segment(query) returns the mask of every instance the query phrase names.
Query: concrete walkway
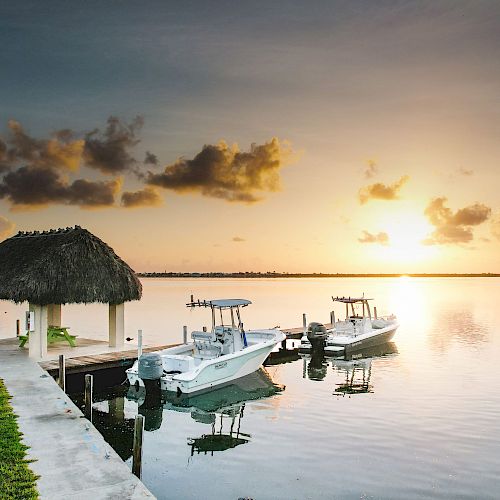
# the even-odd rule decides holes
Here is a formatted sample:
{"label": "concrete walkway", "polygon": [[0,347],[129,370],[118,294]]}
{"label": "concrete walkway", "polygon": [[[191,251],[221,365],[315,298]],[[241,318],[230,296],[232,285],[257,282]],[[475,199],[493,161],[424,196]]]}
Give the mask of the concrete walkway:
{"label": "concrete walkway", "polygon": [[35,473],[41,476],[37,483],[38,490],[42,499],[52,500],[65,499],[136,499],[155,498],[146,488],[130,471],[128,467],[105,441],[99,432],[83,416],[81,412],[58,386],[54,380],[23,352],[18,349],[0,351],[0,374],[12,398],[11,403],[15,413],[19,416],[18,423],[25,444],[30,447],[29,457],[37,460],[29,465]]}

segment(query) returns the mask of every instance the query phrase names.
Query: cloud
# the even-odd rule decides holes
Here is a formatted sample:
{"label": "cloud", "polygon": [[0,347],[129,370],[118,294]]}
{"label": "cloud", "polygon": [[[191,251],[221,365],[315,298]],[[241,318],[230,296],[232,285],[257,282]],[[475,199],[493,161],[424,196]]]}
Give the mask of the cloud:
{"label": "cloud", "polygon": [[15,224],[9,220],[2,216],[0,216],[0,239],[4,239],[14,230],[15,226]]}
{"label": "cloud", "polygon": [[223,141],[216,145],[205,145],[199,153],[192,159],[179,158],[175,163],[168,165],[162,173],[156,174],[149,172],[145,183],[176,191],[180,193],[198,192],[205,196],[223,199],[230,202],[241,202],[252,203],[261,199],[257,192],[274,192],[280,190],[280,169],[287,163],[292,151],[286,143],[281,143],[276,137],[270,141],[261,145],[252,144],[248,152],[240,151],[236,145],[230,147]]}
{"label": "cloud", "polygon": [[378,167],[375,161],[373,160],[368,160],[367,162],[367,166],[364,173],[366,179],[367,178],[371,178],[375,176],[378,172]]}
{"label": "cloud", "polygon": [[141,129],[144,122],[142,117],[138,116],[129,124],[124,123],[114,116],[108,118],[106,129],[102,133],[99,129],[95,129],[85,135],[85,145],[83,155],[86,165],[92,168],[95,168],[106,174],[115,174],[124,172],[134,167],[137,163],[136,159],[132,156],[131,151],[140,141],[137,137],[137,133]]}
{"label": "cloud", "polygon": [[158,165],[159,162],[157,156],[154,154],[148,151],[146,151],[145,159],[143,164]]}
{"label": "cloud", "polygon": [[360,189],[358,193],[360,204],[366,204],[370,199],[389,200],[395,200],[399,199],[399,192],[403,185],[408,182],[409,176],[405,175],[391,185],[387,185],[382,183],[377,183],[366,186]]}
{"label": "cloud", "polygon": [[363,235],[357,240],[361,243],[375,243],[383,245],[389,245],[389,235],[385,232],[380,232],[376,234],[373,234],[363,229]]}
{"label": "cloud", "polygon": [[33,166],[40,167],[60,168],[71,171],[75,171],[79,168],[84,146],[84,141],[80,139],[75,139],[73,133],[66,129],[55,132],[50,139],[36,139],[27,134],[19,122],[13,120],[8,121],[9,135],[7,142],[0,141],[0,163],[4,166],[4,170],[12,168],[22,162]]}
{"label": "cloud", "polygon": [[124,192],[121,197],[121,203],[123,207],[129,208],[133,208],[147,206],[158,206],[162,204],[162,199],[159,194],[157,189],[148,186],[143,189],[135,192]]}
{"label": "cloud", "polygon": [[447,197],[440,197],[432,200],[425,209],[424,213],[432,224],[436,228],[430,236],[422,242],[427,245],[444,244],[453,244],[468,243],[473,240],[473,227],[482,224],[491,217],[491,208],[481,203],[476,203],[453,212],[450,208],[446,206]]}
{"label": "cloud", "polygon": [[475,172],[471,169],[467,169],[463,167],[461,167],[458,169],[458,173],[464,176],[472,176],[474,173]]}
{"label": "cloud", "polygon": [[233,242],[244,242],[247,241],[243,238],[238,236],[234,236],[232,239]]}
{"label": "cloud", "polygon": [[105,182],[101,181],[91,181],[83,179],[76,180],[71,183],[63,177],[54,168],[44,167],[38,167],[30,165],[17,169],[6,174],[0,183],[0,198],[8,199],[12,205],[25,208],[43,206],[55,204],[78,205],[84,207],[103,207],[113,205],[115,196],[121,187],[121,180],[117,179]]}

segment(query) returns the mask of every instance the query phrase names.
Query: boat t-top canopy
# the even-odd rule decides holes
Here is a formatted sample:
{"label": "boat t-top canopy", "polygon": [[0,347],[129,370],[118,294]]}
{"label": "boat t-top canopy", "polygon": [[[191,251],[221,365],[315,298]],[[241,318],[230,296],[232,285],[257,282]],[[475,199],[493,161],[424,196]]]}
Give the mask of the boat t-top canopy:
{"label": "boat t-top canopy", "polygon": [[360,303],[365,302],[369,300],[373,300],[374,299],[361,297],[362,298],[342,297],[333,297],[332,295],[332,300],[335,302],[339,302],[349,304]]}
{"label": "boat t-top canopy", "polygon": [[209,300],[197,301],[191,300],[191,302],[187,304],[186,303],[187,307],[209,307],[223,309],[227,308],[240,307],[245,307],[252,303],[250,300],[244,299],[216,299],[214,300]]}

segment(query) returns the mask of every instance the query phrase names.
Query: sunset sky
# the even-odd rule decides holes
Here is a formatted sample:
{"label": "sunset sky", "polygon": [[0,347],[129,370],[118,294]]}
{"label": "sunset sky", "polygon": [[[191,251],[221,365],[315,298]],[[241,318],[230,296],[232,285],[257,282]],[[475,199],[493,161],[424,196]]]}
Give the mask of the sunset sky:
{"label": "sunset sky", "polygon": [[0,235],[2,239],[19,231],[82,225],[112,246],[137,271],[177,271],[404,272],[500,272],[500,1],[351,1],[147,2],[102,0],[97,2],[4,2],[0,3]]}

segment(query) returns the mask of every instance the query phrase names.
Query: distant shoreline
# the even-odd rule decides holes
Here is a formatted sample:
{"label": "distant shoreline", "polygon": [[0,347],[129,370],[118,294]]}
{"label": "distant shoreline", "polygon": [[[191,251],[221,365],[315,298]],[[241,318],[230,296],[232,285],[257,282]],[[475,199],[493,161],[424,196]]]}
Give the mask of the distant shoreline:
{"label": "distant shoreline", "polygon": [[400,273],[378,274],[371,274],[339,273],[335,274],[327,273],[278,273],[274,272],[270,273],[246,272],[230,273],[209,272],[207,273],[185,273],[167,272],[160,273],[155,272],[151,273],[137,273],[137,276],[143,278],[258,278],[356,278],[398,278],[404,276],[418,278],[477,278],[500,277],[499,273]]}

